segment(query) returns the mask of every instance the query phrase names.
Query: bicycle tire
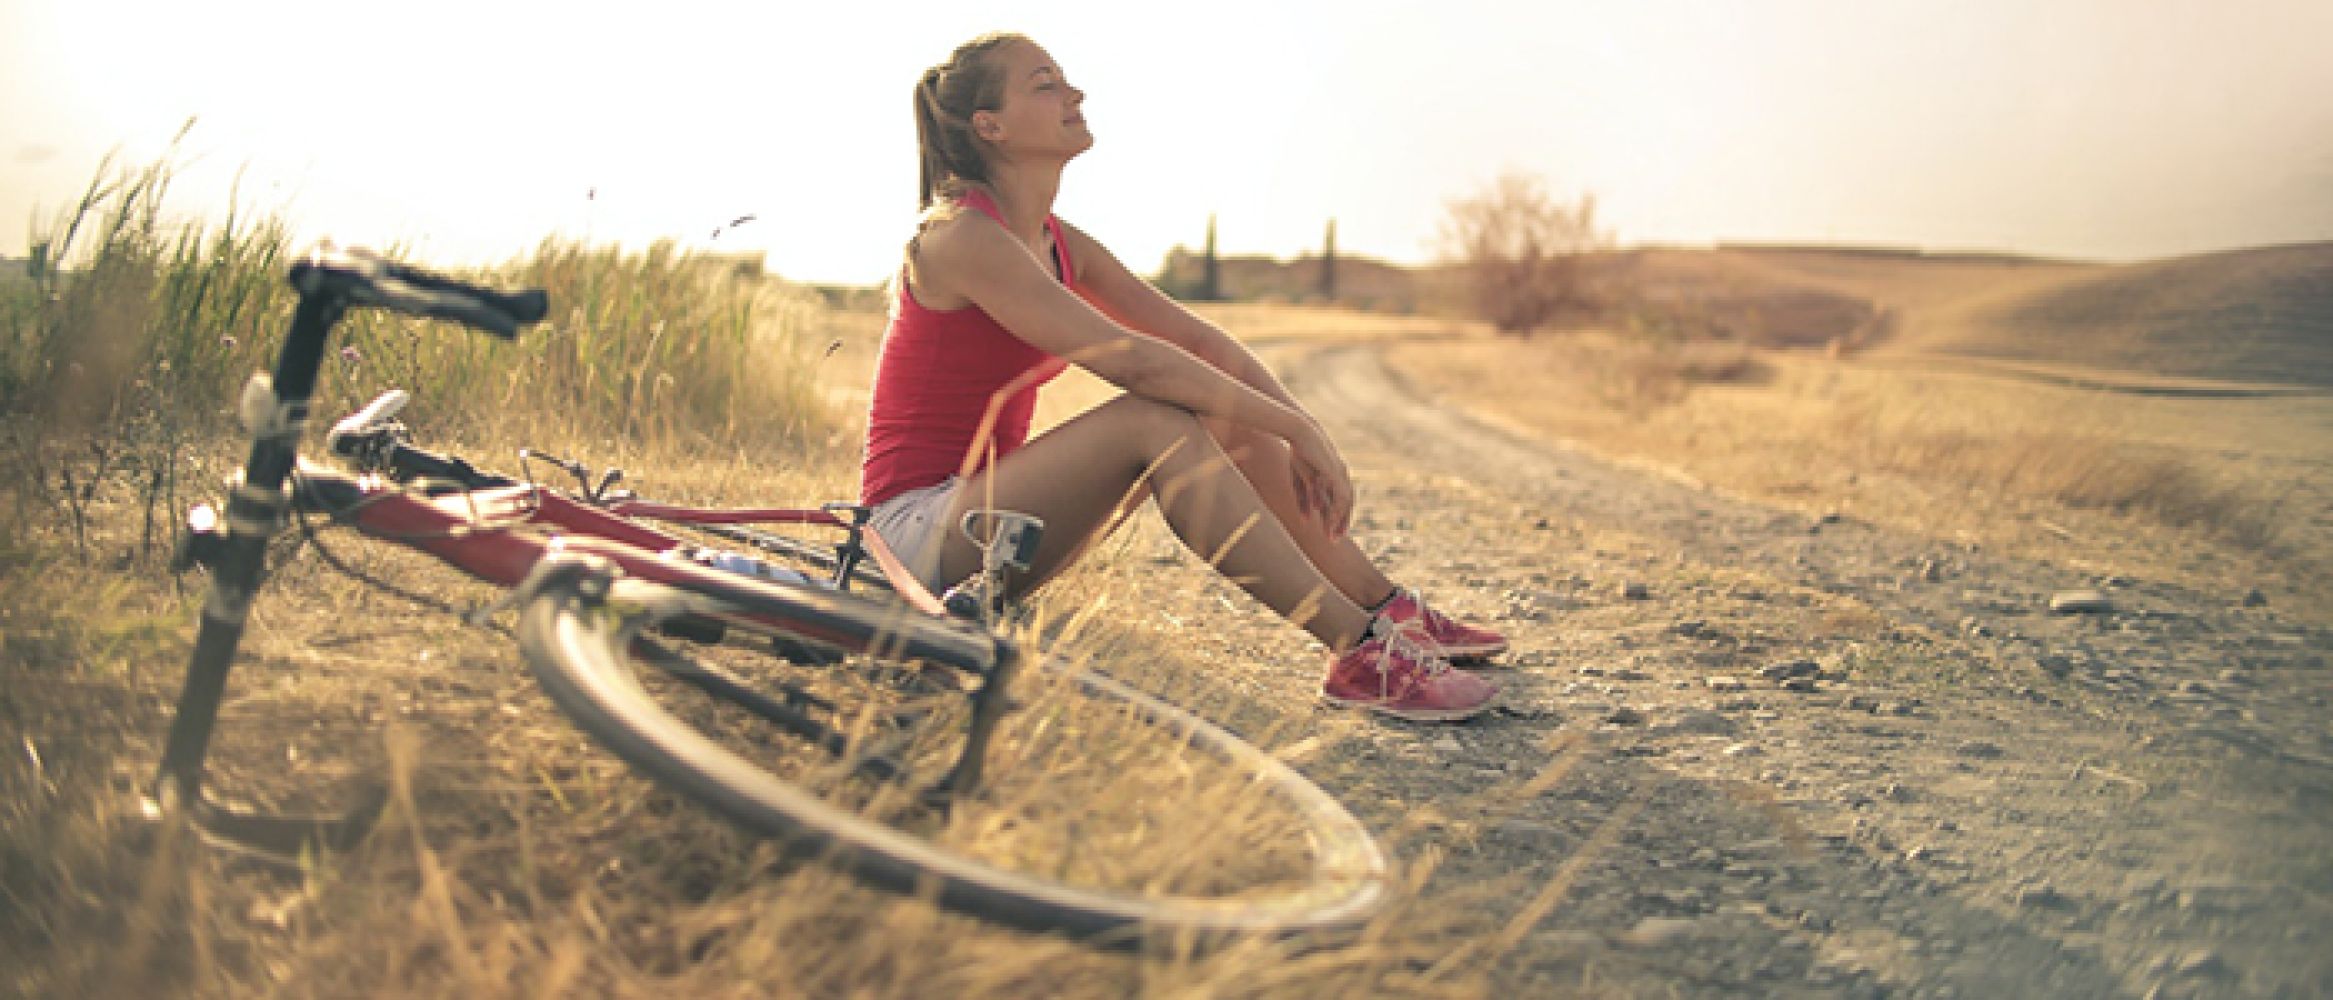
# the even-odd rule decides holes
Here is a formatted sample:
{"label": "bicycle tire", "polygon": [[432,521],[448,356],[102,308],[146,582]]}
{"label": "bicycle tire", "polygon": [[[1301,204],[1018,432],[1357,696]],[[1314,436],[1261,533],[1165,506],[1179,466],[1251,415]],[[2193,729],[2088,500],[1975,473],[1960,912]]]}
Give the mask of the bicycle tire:
{"label": "bicycle tire", "polygon": [[1024,929],[1067,932],[1101,945],[1134,946],[1162,935],[1199,947],[1233,936],[1335,935],[1354,931],[1381,907],[1387,891],[1386,860],[1371,834],[1341,803],[1280,760],[1247,741],[1170,703],[1047,656],[1031,666],[1097,700],[1126,710],[1222,764],[1226,776],[1267,793],[1302,824],[1312,865],[1301,884],[1270,896],[1222,898],[1171,896],[1077,885],[975,859],[827,800],[736,752],[664,709],[636,676],[634,645],[651,615],[610,613],[611,606],[687,606],[686,613],[738,620],[764,617],[846,619],[893,650],[944,650],[990,640],[975,627],[912,614],[902,619],[900,605],[845,593],[723,581],[718,596],[642,581],[616,580],[603,597],[581,571],[537,574],[525,603],[518,635],[527,659],[553,702],[604,746],[652,779],[755,833],[782,838],[797,852],[815,854],[872,886],[929,896],[951,910]]}

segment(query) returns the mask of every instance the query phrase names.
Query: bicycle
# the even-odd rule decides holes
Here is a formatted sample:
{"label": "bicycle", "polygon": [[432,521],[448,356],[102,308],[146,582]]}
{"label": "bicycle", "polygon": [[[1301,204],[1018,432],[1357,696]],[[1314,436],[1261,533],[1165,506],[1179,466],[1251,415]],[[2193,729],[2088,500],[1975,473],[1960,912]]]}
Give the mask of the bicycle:
{"label": "bicycle", "polygon": [[[326,442],[357,474],[302,461],[297,451],[329,332],[350,308],[377,308],[460,323],[508,340],[547,312],[543,292],[500,293],[354,250],[324,248],[289,268],[299,302],[273,372],[253,375],[238,407],[252,447],[222,516],[206,505],[193,510],[177,564],[208,568],[212,583],[148,809],[185,815],[209,841],[275,858],[354,845],[370,827],[379,799],[334,817],[274,815],[237,809],[207,794],[204,762],[228,673],[262,576],[265,547],[297,517],[323,516],[366,537],[417,549],[509,592],[472,621],[515,608],[520,649],[549,698],[588,734],[651,780],[799,853],[822,857],[877,887],[930,894],[941,906],[1022,928],[1065,931],[1099,942],[1133,942],[1151,935],[1299,934],[1353,930],[1383,904],[1387,864],[1373,837],[1338,801],[1273,755],[1177,706],[1024,644],[1000,615],[1010,573],[1025,570],[1042,525],[1014,512],[973,512],[962,526],[985,550],[984,570],[945,604],[903,569],[854,504],[804,509],[713,509],[650,503],[579,463],[522,450],[520,480],[482,472],[466,460],[417,448],[396,416],[408,397],[394,390],[333,425]],[[1218,885],[1233,874],[1141,877],[1135,884],[1077,884],[1066,873],[1075,838],[1014,848],[1065,872],[1048,875],[973,856],[949,821],[975,812],[1039,828],[1035,790],[1054,778],[1035,754],[1163,754],[1180,766],[1148,770],[1205,777],[1287,814],[1296,829],[1273,848],[1308,853],[1297,880],[1252,875],[1260,885]],[[831,549],[747,526],[777,522],[840,531]],[[755,551],[711,550],[659,525],[710,531]],[[533,481],[538,460],[570,474],[578,489],[564,492]],[[1008,719],[1013,768],[993,767]],[[1140,759],[1098,765],[1142,772]]]}

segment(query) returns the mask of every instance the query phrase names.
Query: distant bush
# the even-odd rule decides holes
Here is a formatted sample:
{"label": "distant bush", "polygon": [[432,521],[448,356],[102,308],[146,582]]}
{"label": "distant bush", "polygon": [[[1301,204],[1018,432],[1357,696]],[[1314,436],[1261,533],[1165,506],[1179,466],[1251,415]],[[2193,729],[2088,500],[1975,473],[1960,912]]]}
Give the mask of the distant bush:
{"label": "distant bush", "polygon": [[1591,306],[1587,256],[1610,247],[1611,236],[1596,229],[1593,195],[1583,195],[1576,204],[1557,203],[1537,176],[1509,170],[1476,194],[1450,200],[1440,238],[1442,255],[1463,273],[1467,297],[1476,315],[1504,334],[1530,334],[1566,313]]}

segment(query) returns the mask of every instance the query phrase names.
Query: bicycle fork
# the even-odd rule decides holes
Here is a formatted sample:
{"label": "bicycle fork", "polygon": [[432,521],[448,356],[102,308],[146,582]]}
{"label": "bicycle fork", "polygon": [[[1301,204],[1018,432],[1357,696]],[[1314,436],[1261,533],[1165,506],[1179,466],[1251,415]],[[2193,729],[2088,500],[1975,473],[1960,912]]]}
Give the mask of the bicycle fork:
{"label": "bicycle fork", "polygon": [[238,412],[253,442],[243,473],[231,487],[223,524],[205,522],[203,507],[190,517],[190,533],[177,561],[207,566],[213,575],[184,683],[146,812],[157,817],[184,808],[207,838],[278,860],[292,860],[310,843],[344,846],[360,838],[380,804],[375,800],[339,817],[296,817],[243,812],[213,801],[204,790],[205,760],[229,673],[247,622],[252,601],[263,579],[266,544],[286,521],[289,500],[286,483],[296,460],[296,445],[306,423],[310,397],[328,333],[347,308],[337,295],[302,295],[272,376],[255,374],[243,390]]}

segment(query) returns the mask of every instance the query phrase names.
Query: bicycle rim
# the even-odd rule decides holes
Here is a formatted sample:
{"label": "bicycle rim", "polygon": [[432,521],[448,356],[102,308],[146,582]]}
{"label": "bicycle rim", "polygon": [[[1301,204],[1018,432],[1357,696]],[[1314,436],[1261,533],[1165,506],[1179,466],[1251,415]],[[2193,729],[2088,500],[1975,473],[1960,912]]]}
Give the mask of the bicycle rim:
{"label": "bicycle rim", "polygon": [[[1283,762],[1218,726],[1096,673],[1048,657],[1029,664],[992,746],[981,794],[956,800],[943,815],[924,807],[917,793],[940,773],[926,767],[947,754],[948,705],[968,700],[947,689],[901,695],[930,725],[886,727],[881,711],[841,712],[849,736],[837,758],[746,723],[724,701],[662,678],[654,643],[638,641],[654,615],[612,610],[639,602],[727,620],[741,633],[749,620],[788,619],[796,599],[815,601],[826,615],[841,607],[894,638],[877,644],[895,650],[944,641],[916,631],[962,632],[962,627],[901,615],[895,604],[828,592],[794,596],[775,586],[724,587],[720,598],[694,593],[674,602],[674,587],[619,580],[612,603],[586,596],[584,587],[544,587],[527,603],[520,629],[521,647],[553,700],[610,750],[653,779],[756,833],[779,837],[795,852],[820,857],[886,889],[929,895],[947,908],[1027,929],[1063,931],[1115,946],[1166,940],[1204,946],[1234,935],[1330,935],[1355,929],[1380,907],[1385,893],[1386,863],[1372,836],[1342,805]],[[736,680],[775,686],[787,675],[829,673],[822,698],[843,705],[833,692],[889,676],[908,685],[931,669],[862,654],[841,665],[801,667],[729,642],[717,652],[692,648],[691,661]],[[880,781],[849,766],[881,751],[907,777]],[[1210,853],[1195,842],[1230,837]]]}

